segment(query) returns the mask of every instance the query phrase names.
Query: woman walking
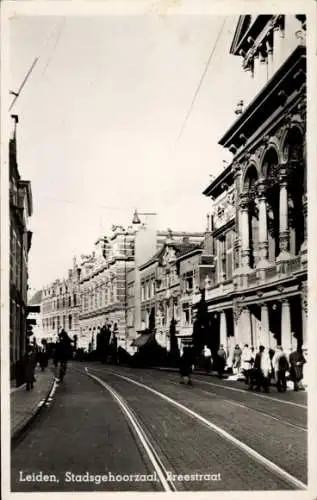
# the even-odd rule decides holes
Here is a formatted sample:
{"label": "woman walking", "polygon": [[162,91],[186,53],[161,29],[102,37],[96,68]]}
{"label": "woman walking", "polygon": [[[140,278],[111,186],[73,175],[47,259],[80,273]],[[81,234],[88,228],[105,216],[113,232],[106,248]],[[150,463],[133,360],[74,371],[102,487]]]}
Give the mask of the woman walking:
{"label": "woman walking", "polygon": [[28,391],[32,389],[33,389],[33,385],[35,380],[35,378],[34,374],[37,361],[36,360],[36,356],[33,348],[30,344],[27,346],[27,350],[23,360],[24,370],[24,379],[26,383],[26,390]]}

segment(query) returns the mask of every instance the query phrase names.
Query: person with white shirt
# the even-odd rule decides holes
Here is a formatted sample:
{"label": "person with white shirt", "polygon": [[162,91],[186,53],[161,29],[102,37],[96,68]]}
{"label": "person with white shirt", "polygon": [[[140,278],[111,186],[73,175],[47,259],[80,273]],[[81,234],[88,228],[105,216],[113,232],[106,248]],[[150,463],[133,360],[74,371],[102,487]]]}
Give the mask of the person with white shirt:
{"label": "person with white shirt", "polygon": [[205,345],[203,350],[204,364],[206,372],[209,373],[211,369],[212,359],[212,355],[211,351],[207,345]]}

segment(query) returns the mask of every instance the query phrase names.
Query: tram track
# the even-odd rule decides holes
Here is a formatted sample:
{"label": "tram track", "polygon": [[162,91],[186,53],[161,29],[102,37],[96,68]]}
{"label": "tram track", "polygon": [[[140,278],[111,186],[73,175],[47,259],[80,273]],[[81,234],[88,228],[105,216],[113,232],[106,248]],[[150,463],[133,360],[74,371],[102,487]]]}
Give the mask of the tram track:
{"label": "tram track", "polygon": [[122,396],[108,384],[99,377],[90,373],[86,368],[85,370],[86,374],[98,383],[109,392],[120,407],[124,414],[136,438],[142,446],[155,471],[162,488],[166,492],[176,492],[177,490],[175,483],[169,478],[169,474],[163,462],[142,425],[133,410],[129,406]]}
{"label": "tram track", "polygon": [[[305,405],[279,399],[273,396],[272,397],[242,389],[230,387],[205,380],[201,377],[199,379],[196,375],[195,389],[207,395],[220,398],[230,404],[233,405],[250,410],[250,411],[270,418],[283,424],[298,430],[308,432],[307,426],[293,423],[288,416],[284,414],[283,417],[277,415],[277,413],[262,410],[264,409],[258,409],[254,407],[254,402],[258,403],[258,398],[264,400],[269,400],[273,405],[282,407],[287,405],[287,408],[291,406],[299,410],[307,411],[307,406]],[[244,396],[250,396],[253,400],[248,402],[236,400],[230,397],[231,394],[240,394]],[[174,385],[180,385],[171,378],[167,376],[165,380]],[[202,384],[213,389],[214,390],[204,390],[198,384]],[[228,396],[223,396],[222,391],[226,392]],[[217,389],[221,391],[216,393]]]}
{"label": "tram track", "polygon": [[[290,422],[262,410],[258,410],[249,405],[238,402],[228,399],[221,399],[231,405],[243,408],[255,413],[261,415],[268,417],[283,424],[295,429],[306,432],[308,431],[307,427],[302,426],[294,424]],[[219,393],[214,392],[205,390],[199,387],[195,387],[195,389],[204,394],[208,396],[220,397]],[[179,386],[179,384],[172,380],[167,381],[174,385]]]}
{"label": "tram track", "polygon": [[[162,392],[157,390],[134,378],[119,373],[114,370],[85,367],[85,373],[100,383],[106,389],[110,392],[122,408],[134,429],[138,429],[137,434],[139,440],[142,437],[147,446],[146,452],[151,452],[153,466],[158,467],[161,484],[164,491],[173,491],[177,491],[177,485],[166,484],[167,474],[167,470],[163,462],[151,441],[148,434],[144,428],[136,414],[129,406],[122,396],[101,378],[108,375],[132,384],[147,391],[181,411],[185,415],[190,416],[196,423],[214,433],[221,439],[227,441],[233,447],[244,453],[248,458],[262,467],[271,474],[286,483],[292,489],[298,489],[302,490],[307,488],[305,483],[266,457],[219,426],[215,424],[209,419],[185,405],[173,399]],[[241,406],[248,410],[257,411],[244,405],[228,400],[227,402],[233,405]],[[218,394],[198,388],[198,389],[209,396],[219,396]],[[168,380],[163,381],[178,385],[175,381]],[[306,429],[303,429],[298,426],[293,426],[302,431]],[[273,418],[270,414],[265,416]],[[169,490],[165,487],[173,488]],[[96,372],[99,376],[94,375]]]}

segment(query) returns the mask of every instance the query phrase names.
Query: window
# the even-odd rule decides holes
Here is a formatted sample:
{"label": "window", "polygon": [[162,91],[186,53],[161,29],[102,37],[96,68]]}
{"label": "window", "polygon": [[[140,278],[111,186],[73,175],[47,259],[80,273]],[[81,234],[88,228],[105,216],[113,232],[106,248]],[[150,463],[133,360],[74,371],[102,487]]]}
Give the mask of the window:
{"label": "window", "polygon": [[71,296],[69,296],[68,301],[68,306],[71,307]]}
{"label": "window", "polygon": [[229,230],[226,234],[226,279],[228,280],[232,279],[233,271],[233,264],[234,266],[233,259],[233,244],[234,232]]}
{"label": "window", "polygon": [[69,330],[73,329],[72,328],[72,315],[69,315]]}
{"label": "window", "polygon": [[191,308],[190,304],[186,303],[184,303],[183,306],[183,322],[184,326],[191,326],[192,322]]}
{"label": "window", "polygon": [[76,308],[77,302],[77,297],[75,293],[73,296],[73,304]]}
{"label": "window", "polygon": [[145,300],[145,287],[144,283],[141,287],[141,299],[142,301]]}

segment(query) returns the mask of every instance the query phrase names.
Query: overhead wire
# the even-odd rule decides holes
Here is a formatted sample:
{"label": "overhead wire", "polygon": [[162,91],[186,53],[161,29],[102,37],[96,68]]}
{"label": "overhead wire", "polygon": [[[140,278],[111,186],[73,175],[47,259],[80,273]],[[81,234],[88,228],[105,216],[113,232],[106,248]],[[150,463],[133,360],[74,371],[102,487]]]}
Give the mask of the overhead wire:
{"label": "overhead wire", "polygon": [[[15,96],[14,97],[9,107],[10,112],[17,100],[20,96],[23,89],[30,77],[35,67],[38,63],[41,57],[43,52],[59,22],[56,22],[53,26],[51,30],[49,32],[43,43],[26,74],[21,83],[20,86],[16,92],[11,91],[10,93]],[[53,51],[54,51],[57,45],[58,41],[59,40],[62,28],[61,28],[58,35],[57,42],[54,47]]]}
{"label": "overhead wire", "polygon": [[48,60],[43,70],[42,75],[43,77],[52,60],[56,50],[62,33],[66,20],[64,17],[60,25],[55,42]]}
{"label": "overhead wire", "polygon": [[224,18],[217,35],[216,39],[212,48],[205,66],[197,86],[188,110],[186,114],[183,122],[178,136],[174,145],[174,149],[176,147],[184,132],[186,125],[194,107],[196,101],[201,88],[211,63],[213,57],[223,31],[226,22],[226,18]]}

